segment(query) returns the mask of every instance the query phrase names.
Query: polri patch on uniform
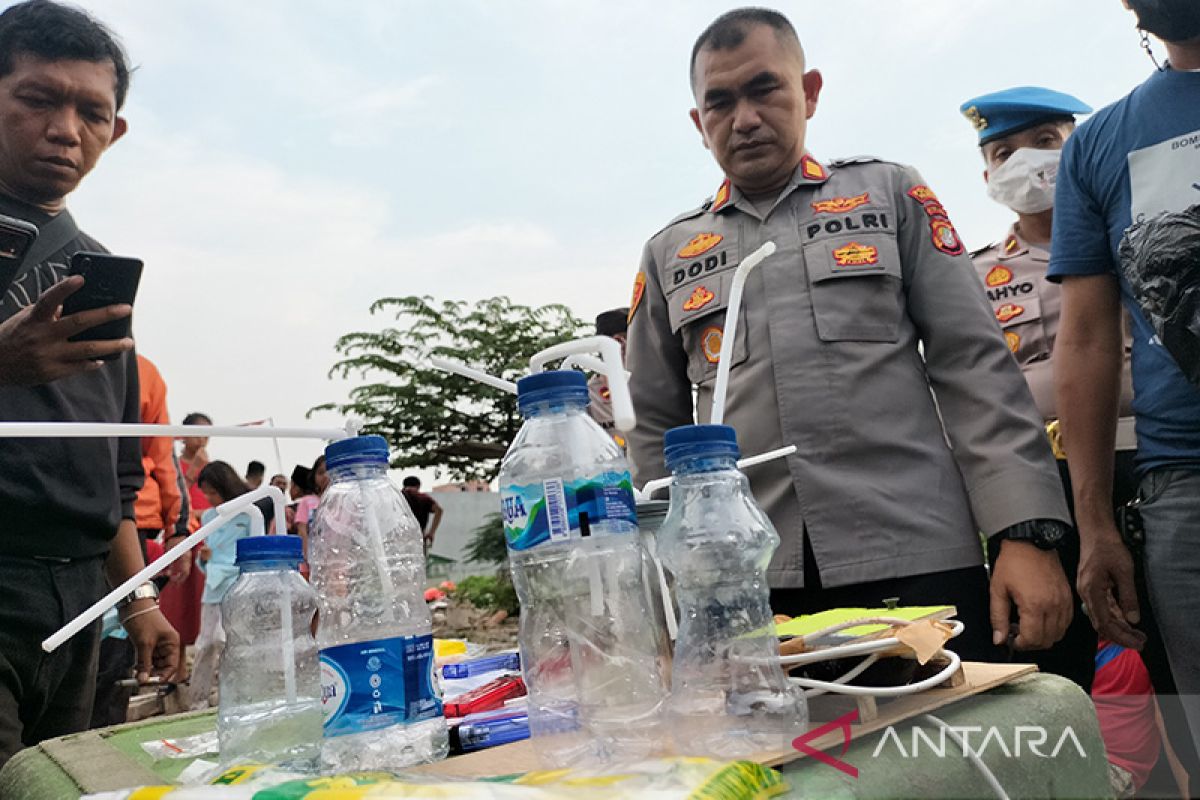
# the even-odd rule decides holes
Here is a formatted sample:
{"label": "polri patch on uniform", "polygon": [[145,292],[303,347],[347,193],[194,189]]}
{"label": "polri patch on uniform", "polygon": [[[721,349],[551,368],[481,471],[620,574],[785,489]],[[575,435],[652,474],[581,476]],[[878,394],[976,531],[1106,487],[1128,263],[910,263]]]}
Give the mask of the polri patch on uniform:
{"label": "polri patch on uniform", "polygon": [[956,256],[964,253],[965,249],[955,229],[948,219],[937,218],[930,220],[931,235],[932,241],[936,249],[949,255]]}
{"label": "polri patch on uniform", "polygon": [[693,312],[705,307],[716,298],[715,294],[702,285],[697,287],[683,304],[682,310],[686,312]]}
{"label": "polri patch on uniform", "polygon": [[646,277],[644,272],[639,271],[635,280],[627,322],[631,322],[640,305],[645,293],[646,283]]}
{"label": "polri patch on uniform", "polygon": [[716,326],[711,326],[703,332],[701,339],[701,345],[704,356],[707,362],[711,364],[717,364],[719,361],[723,338],[723,329]]}
{"label": "polri patch on uniform", "polygon": [[1024,307],[1016,304],[1006,303],[995,310],[995,315],[998,321],[1002,323],[1006,323],[1022,315],[1025,311]]}
{"label": "polri patch on uniform", "polygon": [[1021,338],[1017,333],[1010,331],[1004,333],[1006,342],[1011,352],[1016,353],[1020,346],[1021,342]]}
{"label": "polri patch on uniform", "polygon": [[908,195],[923,205],[927,203],[935,203],[940,204],[936,195],[927,185],[919,185],[914,187],[907,192]]}
{"label": "polri patch on uniform", "polygon": [[949,217],[944,207],[938,201],[930,201],[922,206],[928,217],[935,218],[941,218],[948,219]]}
{"label": "polri patch on uniform", "polygon": [[1009,284],[1013,278],[1013,272],[1004,266],[996,266],[988,272],[985,278],[985,285],[990,288],[993,288]]}
{"label": "polri patch on uniform", "polygon": [[684,258],[692,258],[703,254],[715,248],[724,238],[722,235],[714,233],[700,233],[694,237],[682,248],[677,252],[677,257]]}
{"label": "polri patch on uniform", "polygon": [[858,267],[878,264],[878,249],[873,246],[863,245],[856,242],[851,242],[846,245],[833,251],[832,254],[836,265],[842,267]]}
{"label": "polri patch on uniform", "polygon": [[811,205],[815,213],[829,213],[836,214],[849,212],[870,202],[869,193],[865,192],[852,197],[837,197],[825,200],[813,201]]}
{"label": "polri patch on uniform", "polygon": [[805,154],[802,158],[801,165],[801,173],[804,178],[814,181],[822,181],[828,178],[828,174],[824,167],[817,161],[809,155]]}

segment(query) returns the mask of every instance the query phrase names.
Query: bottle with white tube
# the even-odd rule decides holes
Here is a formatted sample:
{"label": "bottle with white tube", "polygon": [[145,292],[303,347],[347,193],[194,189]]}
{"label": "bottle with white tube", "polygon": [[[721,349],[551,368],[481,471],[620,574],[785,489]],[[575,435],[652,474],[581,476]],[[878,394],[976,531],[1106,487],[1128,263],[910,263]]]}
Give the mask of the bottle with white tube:
{"label": "bottle with white tube", "polygon": [[807,705],[799,690],[791,686],[778,661],[778,648],[766,581],[766,569],[780,538],[750,492],[748,480],[735,466],[739,451],[734,430],[725,425],[691,425],[669,430],[663,438],[667,467],[674,473],[668,514],[657,534],[658,555],[674,580],[674,595],[680,610],[667,718],[679,754],[731,758],[785,748],[807,728]]}
{"label": "bottle with white tube", "polygon": [[241,573],[221,604],[226,643],[220,669],[220,704],[217,723],[222,764],[268,763],[304,772],[318,768],[323,720],[317,647],[310,628],[317,606],[316,594],[297,571],[303,555],[298,537],[258,535],[237,541],[237,565]]}
{"label": "bottle with white tube", "polygon": [[317,639],[320,649],[322,696],[325,712],[322,760],[324,768],[334,771],[392,769],[444,759],[449,749],[440,691],[433,677],[434,659],[430,614],[423,597],[425,566],[421,530],[400,490],[387,477],[389,448],[381,436],[361,436],[333,443],[326,448],[326,466],[332,483],[323,495],[309,543],[311,579],[321,603]]}
{"label": "bottle with white tube", "polygon": [[588,392],[583,374],[572,369],[533,374],[518,381],[519,406],[525,421],[502,463],[499,477],[504,527],[514,581],[522,607],[519,637],[522,669],[527,687],[530,731],[540,760],[549,767],[645,758],[662,752],[665,736],[661,713],[666,691],[660,677],[659,638],[646,589],[629,468],[615,443],[587,414]]}

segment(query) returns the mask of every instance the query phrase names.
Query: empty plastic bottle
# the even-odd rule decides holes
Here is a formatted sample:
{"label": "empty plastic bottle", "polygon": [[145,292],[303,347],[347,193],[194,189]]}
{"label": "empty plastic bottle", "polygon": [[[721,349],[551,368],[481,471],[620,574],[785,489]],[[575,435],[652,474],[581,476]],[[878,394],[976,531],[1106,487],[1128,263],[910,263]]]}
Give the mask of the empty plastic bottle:
{"label": "empty plastic bottle", "polygon": [[311,578],[320,602],[317,638],[320,649],[322,696],[325,712],[322,763],[329,770],[393,769],[445,758],[449,748],[440,690],[433,678],[434,658],[430,613],[424,600],[425,564],[421,532],[405,498],[387,476],[388,448],[382,436],[362,436],[337,442],[326,447],[326,464],[331,483],[322,497],[309,543]]}
{"label": "empty plastic bottle", "polygon": [[318,767],[322,732],[321,686],[316,643],[311,633],[311,623],[317,607],[316,594],[298,572],[302,556],[301,540],[292,536],[255,536],[237,541],[237,564],[241,573],[223,600],[221,612],[226,639],[220,670],[220,702],[217,720],[222,764],[269,763],[300,771],[313,771]]}
{"label": "empty plastic bottle", "polygon": [[657,534],[658,555],[673,577],[675,598],[681,614],[675,646],[668,719],[678,753],[726,758],[784,748],[807,728],[807,704],[798,688],[791,685],[778,661],[778,647],[766,578],[766,568],[780,538],[750,492],[747,479],[734,465],[739,454],[734,429],[721,425],[690,425],[669,430],[664,437],[665,461],[675,477],[670,490],[670,510]]}
{"label": "empty plastic bottle", "polygon": [[518,381],[520,411],[526,420],[501,464],[500,481],[503,517],[513,577],[521,604],[520,633],[521,664],[527,686],[530,732],[542,763],[551,766],[645,758],[661,752],[666,735],[661,720],[665,689],[660,677],[659,641],[643,575],[643,550],[639,540],[629,469],[617,445],[587,414],[588,393],[583,373],[570,370],[543,372]]}

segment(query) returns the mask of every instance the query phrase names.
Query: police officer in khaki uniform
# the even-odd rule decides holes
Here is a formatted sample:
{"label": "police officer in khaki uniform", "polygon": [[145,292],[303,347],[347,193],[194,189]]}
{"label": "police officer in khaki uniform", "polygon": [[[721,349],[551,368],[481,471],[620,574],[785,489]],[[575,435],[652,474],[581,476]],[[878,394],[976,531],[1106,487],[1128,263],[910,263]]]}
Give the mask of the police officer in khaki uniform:
{"label": "police officer in khaki uniform", "polygon": [[[1064,496],[1070,506],[1069,475],[1057,432],[1053,359],[1053,348],[1061,311],[1061,286],[1047,280],[1056,173],[1063,145],[1075,126],[1075,115],[1090,113],[1092,109],[1071,95],[1040,87],[1016,87],[972,98],[959,108],[977,131],[989,196],[1015,213],[1017,218],[1001,240],[971,254],[997,320],[1025,378],[1055,447],[1061,478],[1067,487]],[[1031,655],[1043,671],[1064,675],[1089,691],[1095,671],[1096,632],[1081,611],[1080,598],[1072,597],[1076,614],[1063,640],[1049,650]],[[1126,417],[1119,438],[1114,503],[1118,506],[1131,499],[1136,488],[1132,461],[1136,446],[1131,415],[1132,391],[1127,350],[1122,386],[1122,414]],[[1065,538],[1059,551],[1068,577],[1073,585],[1080,560],[1078,534],[1072,529]]]}
{"label": "police officer in khaki uniform", "polygon": [[[779,250],[749,276],[734,345],[725,420],[738,430],[742,452],[755,453],[794,443],[797,454],[747,470],[753,488],[783,540],[768,570],[775,610],[791,614],[841,605],[876,604],[893,595],[903,603],[954,602],[968,629],[955,648],[972,659],[997,656],[990,644],[1010,641],[1016,648],[1042,648],[1059,639],[1071,618],[1070,593],[1054,547],[1066,529],[1067,512],[1039,417],[943,206],[914,169],[865,157],[823,164],[805,150],[805,126],[815,110],[823,78],[805,68],[802,48],[787,18],[762,8],[725,13],[702,33],[692,53],[693,121],[726,177],[711,200],[671,222],[647,243],[631,304],[628,359],[638,424],[629,441],[638,483],[663,475],[662,434],[672,427],[693,421],[693,387],[697,387],[697,418],[707,421],[733,271],[744,257],[770,239]],[[1003,539],[989,592],[979,532]],[[1014,604],[1020,613],[1019,635],[1009,635]]]}

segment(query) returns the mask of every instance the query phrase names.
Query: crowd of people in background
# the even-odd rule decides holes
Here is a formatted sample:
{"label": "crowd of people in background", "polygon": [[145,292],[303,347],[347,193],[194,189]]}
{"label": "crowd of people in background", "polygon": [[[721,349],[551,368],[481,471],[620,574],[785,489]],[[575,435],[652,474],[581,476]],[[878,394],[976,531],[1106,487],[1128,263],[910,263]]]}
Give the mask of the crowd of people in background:
{"label": "crowd of people in background", "polygon": [[[990,195],[1017,217],[996,245],[969,255],[937,195],[914,168],[867,157],[820,162],[804,144],[823,84],[786,17],[762,8],[725,13],[698,38],[692,52],[693,123],[725,177],[709,200],[672,220],[647,242],[630,307],[601,314],[596,331],[622,342],[638,424],[626,439],[612,426],[605,380],[592,380],[593,415],[628,453],[638,485],[663,475],[662,434],[710,415],[721,353],[733,359],[725,417],[749,454],[795,443],[796,453],[745,471],[781,539],[768,573],[773,610],[794,615],[897,598],[910,605],[953,603],[966,628],[954,649],[969,660],[1027,659],[1093,689],[1119,792],[1137,792],[1165,752],[1183,793],[1198,770],[1194,731],[1200,730],[1199,595],[1200,393],[1139,307],[1126,257],[1130,233],[1145,224],[1176,225],[1200,188],[1200,7],[1193,0],[1126,0],[1145,35],[1160,39],[1170,60],[1132,93],[1075,127],[1088,105],[1054,89],[1018,86],[973,98],[960,109],[975,131]],[[254,531],[248,516],[231,519],[158,578],[127,595],[107,618],[48,655],[38,644],[162,551],[218,517],[214,508],[264,484],[266,464],[252,460],[243,473],[208,454],[208,414],[188,413],[179,451],[165,438],[0,440],[0,483],[0,766],[25,745],[119,719],[124,701],[113,675],[183,682],[186,646],[196,645],[189,704],[207,707],[223,642],[219,603],[234,579],[236,542]],[[62,303],[84,283],[64,266],[79,252],[104,249],[75,226],[64,200],[128,128],[120,113],[129,84],[128,60],[114,36],[85,13],[45,0],[29,0],[0,15],[0,213],[37,225],[40,238],[0,296],[0,407],[6,420],[168,423],[166,384],[153,363],[135,353],[133,340],[72,341],[74,333],[130,316],[128,304],[63,316]],[[307,540],[320,530],[320,498],[332,481],[323,458],[269,478],[290,500],[283,520],[266,499],[258,504],[268,532]],[[770,239],[781,249],[747,281],[737,338],[723,339],[733,272],[749,250]],[[444,512],[412,476],[402,490],[430,548]],[[1136,705],[1114,708],[1102,698],[1140,697]]]}

